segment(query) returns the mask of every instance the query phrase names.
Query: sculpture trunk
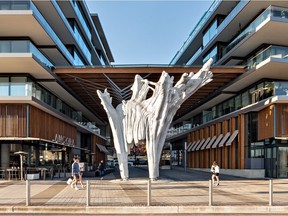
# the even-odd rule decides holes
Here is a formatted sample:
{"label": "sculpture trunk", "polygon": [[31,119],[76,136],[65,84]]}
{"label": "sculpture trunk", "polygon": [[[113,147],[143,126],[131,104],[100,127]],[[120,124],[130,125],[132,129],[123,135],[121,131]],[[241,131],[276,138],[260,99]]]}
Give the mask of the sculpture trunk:
{"label": "sculpture trunk", "polygon": [[[159,165],[162,151],[165,141],[168,129],[174,116],[182,103],[200,88],[208,83],[212,80],[212,74],[209,70],[214,59],[210,59],[203,66],[201,70],[197,73],[184,73],[173,88],[174,77],[170,77],[167,73],[163,71],[158,82],[152,82],[147,80],[136,74],[131,90],[132,90],[132,98],[127,102],[123,100],[122,104],[118,105],[117,109],[114,109],[111,103],[112,99],[107,91],[103,93],[97,91],[100,98],[109,118],[114,140],[114,145],[116,150],[119,163],[121,178],[125,179],[129,177],[127,164],[128,164],[127,158],[129,150],[129,145],[133,144],[137,144],[143,140],[146,144],[149,173],[149,178],[156,179],[159,177]],[[149,99],[147,96],[149,90],[153,91],[152,95]]]}

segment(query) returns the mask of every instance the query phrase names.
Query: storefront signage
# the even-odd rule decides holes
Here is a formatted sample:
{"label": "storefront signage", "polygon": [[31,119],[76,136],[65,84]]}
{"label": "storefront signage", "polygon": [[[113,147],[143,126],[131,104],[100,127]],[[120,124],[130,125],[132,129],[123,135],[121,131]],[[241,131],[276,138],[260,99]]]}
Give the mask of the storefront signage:
{"label": "storefront signage", "polygon": [[74,146],[74,139],[67,137],[63,135],[57,134],[55,134],[55,138],[51,141],[53,141],[60,144],[68,146]]}

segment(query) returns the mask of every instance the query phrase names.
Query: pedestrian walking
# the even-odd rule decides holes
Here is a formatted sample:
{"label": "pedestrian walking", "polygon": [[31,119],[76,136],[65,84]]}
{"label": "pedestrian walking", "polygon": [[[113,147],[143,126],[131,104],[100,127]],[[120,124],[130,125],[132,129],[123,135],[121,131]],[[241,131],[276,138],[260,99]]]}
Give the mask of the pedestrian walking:
{"label": "pedestrian walking", "polygon": [[[213,185],[218,186],[219,186],[220,183],[219,176],[220,169],[216,161],[214,161],[211,167],[212,177],[212,181]],[[215,182],[216,180],[216,184]]]}
{"label": "pedestrian walking", "polygon": [[73,181],[70,186],[72,187],[70,188],[75,188],[75,190],[79,190],[79,188],[77,186],[77,182],[79,181],[80,173],[80,169],[78,157],[74,156],[73,160],[74,162],[72,164],[72,170],[71,168],[72,172],[71,174],[73,177]]}
{"label": "pedestrian walking", "polygon": [[105,172],[105,165],[103,160],[101,160],[98,166],[99,173],[100,177],[103,177]]}

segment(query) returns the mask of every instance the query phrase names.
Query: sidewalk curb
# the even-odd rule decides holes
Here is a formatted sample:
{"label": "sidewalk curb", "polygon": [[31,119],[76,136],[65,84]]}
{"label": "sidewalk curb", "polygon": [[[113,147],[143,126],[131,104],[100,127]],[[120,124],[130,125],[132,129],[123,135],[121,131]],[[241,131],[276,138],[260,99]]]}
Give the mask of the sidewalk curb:
{"label": "sidewalk curb", "polygon": [[0,212],[5,213],[59,213],[73,214],[77,213],[94,214],[131,214],[135,215],[140,214],[180,214],[211,213],[215,213],[213,214],[222,213],[239,213],[251,214],[260,213],[268,213],[287,214],[288,210],[288,206],[249,206],[245,205],[241,206],[148,206],[150,207],[142,206],[83,206],[77,206],[79,207],[71,206],[14,206],[0,207]]}

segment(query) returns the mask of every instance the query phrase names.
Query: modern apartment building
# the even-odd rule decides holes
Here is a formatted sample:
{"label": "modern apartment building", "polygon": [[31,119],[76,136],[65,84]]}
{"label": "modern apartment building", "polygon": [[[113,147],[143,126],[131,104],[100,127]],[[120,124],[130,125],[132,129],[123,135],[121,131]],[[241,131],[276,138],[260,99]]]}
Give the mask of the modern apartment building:
{"label": "modern apartment building", "polygon": [[19,1],[0,1],[0,117],[0,159],[2,168],[19,167],[19,156],[14,152],[25,151],[24,165],[31,167],[47,167],[52,166],[65,167],[70,163],[74,154],[80,155],[82,162],[92,165],[104,158],[108,152],[106,147],[107,141],[104,121],[97,117],[97,110],[93,110],[82,101],[53,71],[56,67],[71,67],[88,65],[109,66],[114,60],[97,14],[90,14],[85,2],[72,0],[53,0],[49,1],[27,0]]}
{"label": "modern apartment building", "polygon": [[[247,71],[233,79],[227,84],[223,85],[212,95],[191,108],[191,112],[176,120],[170,130],[171,134],[167,140],[173,144],[186,142],[187,166],[191,168],[209,169],[215,159],[220,166],[223,173],[254,177],[288,178],[288,41],[286,37],[288,30],[288,1],[253,1],[241,0],[239,1],[214,1],[210,8],[203,16],[189,36],[187,40],[171,61],[170,65],[203,65],[211,56],[214,60],[214,66],[221,67],[245,67]],[[221,78],[217,77],[218,82],[221,82]]]}

